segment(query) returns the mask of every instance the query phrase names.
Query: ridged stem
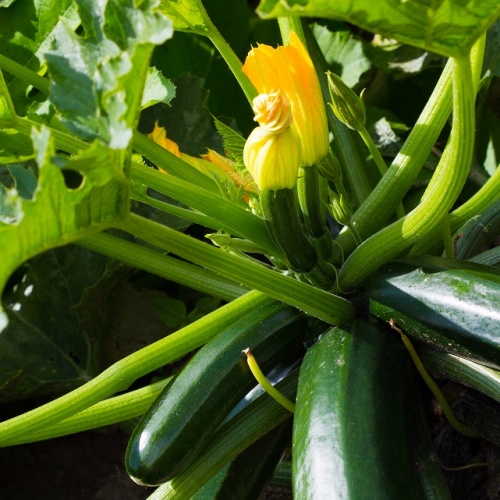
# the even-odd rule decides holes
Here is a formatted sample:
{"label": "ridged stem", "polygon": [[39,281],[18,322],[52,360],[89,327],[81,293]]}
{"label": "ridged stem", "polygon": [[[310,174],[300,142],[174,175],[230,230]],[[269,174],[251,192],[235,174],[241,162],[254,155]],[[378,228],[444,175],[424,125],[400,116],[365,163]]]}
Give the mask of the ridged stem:
{"label": "ridged stem", "polygon": [[131,214],[129,219],[122,222],[121,229],[147,242],[215,272],[231,280],[235,279],[241,284],[261,291],[279,300],[295,307],[311,315],[333,324],[344,324],[352,320],[354,313],[354,309],[351,303],[345,299],[296,280],[264,266],[246,259],[229,254],[211,245],[206,244],[191,237],[147,219]]}
{"label": "ridged stem", "polygon": [[339,280],[339,288],[345,292],[360,285],[370,277],[372,273],[394,258],[418,240],[421,235],[439,225],[457,199],[467,178],[473,151],[475,122],[474,117],[474,93],[469,56],[453,59],[453,122],[450,138],[439,164],[425,192],[421,202],[412,212],[368,239],[351,254],[340,271]]}
{"label": "ridged stem", "polygon": [[[453,61],[449,60],[442,73],[427,103],[400,151],[391,164],[387,173],[353,215],[352,224],[363,238],[367,238],[381,228],[408,191],[419,173],[448,118],[452,108],[452,71]],[[485,37],[481,36],[472,49],[471,61],[474,83],[478,83],[481,71],[485,45]],[[344,250],[344,255],[349,255],[356,247],[356,242],[350,230],[346,227],[335,240]]]}
{"label": "ridged stem", "polygon": [[199,291],[208,295],[217,297],[227,301],[234,300],[248,291],[244,288],[203,268],[135,243],[130,242],[107,233],[96,233],[79,240],[77,244],[84,247],[122,262],[134,268],[144,270],[150,273]]}
{"label": "ridged stem", "polygon": [[223,329],[261,304],[265,304],[272,299],[256,291],[252,291],[240,298],[235,300],[182,329],[122,359],[82,386],[55,400],[21,415],[0,423],[0,445],[11,442],[27,433],[34,432],[65,419],[118,392],[125,390],[137,379],[181,357],[206,343]]}
{"label": "ridged stem", "polygon": [[[458,229],[470,219],[475,216],[483,213],[496,202],[500,199],[500,165],[483,186],[468,200],[450,214],[449,220],[451,233],[455,233]],[[439,252],[442,247],[438,234],[440,228],[435,228],[420,239],[411,250],[411,255],[430,254],[435,254]]]}

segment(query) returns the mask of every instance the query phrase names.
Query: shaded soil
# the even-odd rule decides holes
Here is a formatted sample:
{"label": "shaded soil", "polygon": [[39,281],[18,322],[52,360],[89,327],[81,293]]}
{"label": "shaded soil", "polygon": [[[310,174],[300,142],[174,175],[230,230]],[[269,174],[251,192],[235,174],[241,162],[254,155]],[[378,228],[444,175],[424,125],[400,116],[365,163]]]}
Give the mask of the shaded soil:
{"label": "shaded soil", "polygon": [[0,500],[142,500],[152,493],[152,489],[139,486],[132,482],[126,473],[123,462],[128,439],[127,434],[117,427],[100,431],[92,431],[46,441],[0,449]]}

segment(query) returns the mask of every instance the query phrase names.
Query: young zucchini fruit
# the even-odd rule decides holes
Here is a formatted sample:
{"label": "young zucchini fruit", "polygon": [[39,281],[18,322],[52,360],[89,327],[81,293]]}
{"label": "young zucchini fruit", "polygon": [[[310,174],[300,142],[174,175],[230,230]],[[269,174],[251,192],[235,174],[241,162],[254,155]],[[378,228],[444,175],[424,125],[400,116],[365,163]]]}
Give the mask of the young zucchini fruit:
{"label": "young zucchini fruit", "polygon": [[389,331],[379,329],[363,321],[354,321],[350,333],[334,327],[307,351],[300,372],[294,420],[292,457],[294,498],[302,500],[344,499],[348,500],[375,499],[419,499],[420,493],[414,467],[408,424],[410,404],[408,385],[408,358],[403,347]]}
{"label": "young zucchini fruit", "polygon": [[370,311],[375,315],[387,321],[391,319],[409,335],[423,341],[457,355],[476,359],[485,364],[500,368],[500,273],[498,269],[458,260],[424,256],[391,263],[382,270],[369,287]]}
{"label": "young zucchini fruit", "polygon": [[256,309],[239,320],[202,348],[186,365],[167,390],[163,391],[142,419],[131,437],[126,454],[126,468],[133,480],[140,484],[155,485],[165,482],[187,469],[204,447],[215,430],[239,400],[256,384],[241,350],[249,347],[257,358],[262,369],[268,372],[277,362],[303,355],[303,340],[308,326],[304,315],[296,310],[277,302],[272,302]]}

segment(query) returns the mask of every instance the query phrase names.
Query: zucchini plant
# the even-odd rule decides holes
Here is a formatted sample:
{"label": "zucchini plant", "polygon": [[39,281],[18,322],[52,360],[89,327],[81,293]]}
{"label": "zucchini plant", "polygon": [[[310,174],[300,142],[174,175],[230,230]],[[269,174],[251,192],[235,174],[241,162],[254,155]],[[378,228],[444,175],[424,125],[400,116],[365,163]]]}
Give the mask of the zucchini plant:
{"label": "zucchini plant", "polygon": [[[85,0],[49,1],[13,0],[0,4],[0,332],[0,401],[12,416],[0,422],[0,454],[9,448],[117,424],[130,436],[122,467],[153,498],[258,498],[269,484],[284,485],[296,499],[376,499],[485,497],[498,486],[500,394],[500,198],[498,78],[500,74],[500,7],[497,1],[305,1],[218,2],[214,0]],[[458,434],[474,454],[462,464],[446,455]],[[470,480],[472,468],[482,469],[482,491]]]}

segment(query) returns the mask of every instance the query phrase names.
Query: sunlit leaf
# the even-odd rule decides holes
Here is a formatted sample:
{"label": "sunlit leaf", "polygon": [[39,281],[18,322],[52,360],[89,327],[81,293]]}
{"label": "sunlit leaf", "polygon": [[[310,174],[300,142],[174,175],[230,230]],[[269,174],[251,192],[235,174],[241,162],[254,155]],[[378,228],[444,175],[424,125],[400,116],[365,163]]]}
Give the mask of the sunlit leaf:
{"label": "sunlit leaf", "polygon": [[329,67],[333,71],[349,86],[352,87],[357,84],[362,74],[371,68],[371,63],[364,53],[362,41],[355,38],[351,32],[347,31],[341,31],[331,32],[327,27],[316,24],[313,27],[313,33]]}
{"label": "sunlit leaf", "polygon": [[173,22],[175,30],[192,32],[197,34],[208,35],[210,32],[210,22],[201,1],[197,0],[162,0],[160,4],[160,11],[169,17]]}
{"label": "sunlit leaf", "polygon": [[88,0],[79,0],[79,13],[85,34],[85,39],[67,28],[55,37],[54,47],[45,54],[51,77],[51,101],[61,114],[63,123],[71,131],[91,140],[98,137],[115,149],[125,149],[129,143],[137,123],[150,56],[155,45],[162,43],[172,35],[172,25],[164,15],[152,12],[155,2],[145,1],[137,8],[132,0],[111,0],[102,5]]}
{"label": "sunlit leaf", "polygon": [[500,5],[497,0],[380,0],[376,2],[372,0],[337,0],[333,2],[329,0],[262,0],[257,11],[264,18],[292,15],[297,16],[320,17],[345,21],[372,32],[381,34],[390,38],[448,56],[455,56],[465,53],[479,36],[500,16]]}
{"label": "sunlit leaf", "polygon": [[141,110],[158,103],[169,104],[171,100],[175,97],[175,87],[171,81],[166,78],[155,68],[149,68],[143,95],[142,99]]}
{"label": "sunlit leaf", "polygon": [[[0,15],[0,53],[12,59],[21,64],[26,68],[38,72],[44,72],[43,53],[49,49],[56,34],[63,29],[75,30],[80,24],[75,3],[70,0],[45,0],[41,2],[33,2],[33,0],[17,0]],[[12,97],[16,104],[16,109],[21,116],[25,115],[32,102],[36,102],[41,96],[27,92],[27,83],[18,78],[5,74]]]}

